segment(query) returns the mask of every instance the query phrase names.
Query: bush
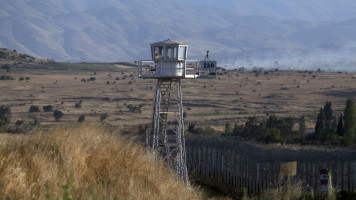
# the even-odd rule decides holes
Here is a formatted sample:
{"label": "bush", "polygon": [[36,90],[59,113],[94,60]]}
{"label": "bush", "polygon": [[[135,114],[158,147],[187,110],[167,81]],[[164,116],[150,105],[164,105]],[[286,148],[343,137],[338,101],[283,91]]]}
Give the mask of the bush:
{"label": "bush", "polygon": [[141,108],[144,106],[141,104],[139,106],[135,106],[130,104],[131,105],[127,105],[127,107],[129,110],[129,112],[137,113],[141,113],[142,112]]}
{"label": "bush", "polygon": [[81,114],[78,119],[79,124],[80,123],[84,121],[85,121],[85,115],[83,114]]}
{"label": "bush", "polygon": [[29,109],[29,112],[32,112],[30,113],[35,112],[40,112],[40,110],[38,106],[32,105],[31,106]]}
{"label": "bush", "polygon": [[81,108],[82,100],[81,100],[77,103],[75,103],[75,107],[77,108]]}
{"label": "bush", "polygon": [[17,126],[19,126],[23,124],[25,122],[23,120],[19,120],[14,124]]}
{"label": "bush", "polygon": [[101,122],[105,121],[108,117],[108,114],[106,113],[102,113],[100,116],[100,122]]}
{"label": "bush", "polygon": [[4,52],[0,51],[0,58],[3,59],[7,58],[7,56],[8,54]]}
{"label": "bush", "polygon": [[214,129],[211,127],[198,127],[196,128],[195,128],[193,133],[200,135],[211,135],[215,133],[215,129]]}
{"label": "bush", "polygon": [[59,111],[60,110],[55,110],[53,114],[54,117],[56,121],[59,121],[63,116],[64,115],[63,112]]}
{"label": "bush", "polygon": [[10,123],[11,119],[11,110],[9,106],[2,106],[4,105],[0,106],[0,127],[2,127],[6,126]]}
{"label": "bush", "polygon": [[188,126],[188,131],[192,133],[193,133],[196,125],[196,123],[189,123]]}
{"label": "bush", "polygon": [[6,64],[1,67],[1,68],[5,70],[7,71],[5,72],[10,72],[11,70],[11,66],[7,64]]}
{"label": "bush", "polygon": [[189,123],[188,126],[188,131],[194,134],[203,135],[211,135],[215,133],[215,130],[213,128],[209,127],[196,127],[196,123]]}
{"label": "bush", "polygon": [[14,78],[10,76],[5,75],[1,75],[0,78],[0,80],[14,80]]}
{"label": "bush", "polygon": [[97,79],[94,77],[90,77],[89,81],[90,80],[91,81],[95,81]]}
{"label": "bush", "polygon": [[46,112],[52,112],[53,108],[53,106],[51,105],[46,105],[48,106],[43,106],[43,111]]}

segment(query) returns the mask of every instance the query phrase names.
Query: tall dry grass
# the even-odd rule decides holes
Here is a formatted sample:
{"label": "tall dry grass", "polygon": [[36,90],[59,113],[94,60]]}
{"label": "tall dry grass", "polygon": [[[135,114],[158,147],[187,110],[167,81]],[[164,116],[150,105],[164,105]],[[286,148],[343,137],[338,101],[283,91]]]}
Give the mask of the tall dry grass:
{"label": "tall dry grass", "polygon": [[98,127],[88,126],[69,126],[67,127],[56,127],[46,131],[42,131],[29,135],[0,135],[0,199],[8,196],[14,199],[197,199],[196,193],[186,188],[183,183],[177,182],[172,174],[150,154],[146,153],[143,147],[133,143],[130,139],[107,133]]}

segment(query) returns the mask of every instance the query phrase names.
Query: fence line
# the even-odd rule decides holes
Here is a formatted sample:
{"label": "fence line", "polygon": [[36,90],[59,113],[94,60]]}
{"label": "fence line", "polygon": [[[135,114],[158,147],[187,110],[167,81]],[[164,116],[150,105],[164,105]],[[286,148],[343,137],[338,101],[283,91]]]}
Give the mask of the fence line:
{"label": "fence line", "polygon": [[297,172],[293,179],[302,180],[304,185],[310,185],[308,186],[318,193],[320,185],[320,170],[327,167],[331,173],[332,184],[337,190],[350,191],[356,190],[356,153],[353,151],[339,150],[335,151],[299,150],[272,149],[243,142],[211,141],[204,140],[186,140],[187,165],[189,172],[201,177],[207,177],[215,179],[228,185],[235,188],[245,187],[250,192],[257,193],[273,186],[279,182],[280,164],[284,162],[297,161]]}

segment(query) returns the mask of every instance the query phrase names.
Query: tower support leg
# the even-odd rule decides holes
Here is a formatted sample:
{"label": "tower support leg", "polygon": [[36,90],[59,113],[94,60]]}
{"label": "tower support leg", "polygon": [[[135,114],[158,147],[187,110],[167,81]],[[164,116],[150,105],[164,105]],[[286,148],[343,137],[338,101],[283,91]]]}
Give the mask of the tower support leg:
{"label": "tower support leg", "polygon": [[182,100],[181,83],[181,79],[166,79],[162,78],[157,80],[152,123],[151,131],[147,133],[147,142],[154,152],[159,156],[167,163],[171,170],[176,172],[177,178],[184,181],[188,186],[189,184],[186,162],[185,141],[184,133],[183,110]]}

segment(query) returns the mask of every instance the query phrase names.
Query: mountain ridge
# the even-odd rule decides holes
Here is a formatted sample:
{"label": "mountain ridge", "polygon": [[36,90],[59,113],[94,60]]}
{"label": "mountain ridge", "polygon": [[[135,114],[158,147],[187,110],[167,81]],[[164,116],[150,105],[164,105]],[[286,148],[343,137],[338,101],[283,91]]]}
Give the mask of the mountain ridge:
{"label": "mountain ridge", "polygon": [[[160,2],[150,0],[144,1],[140,0],[127,2],[108,0],[87,2],[83,0],[72,1],[66,0],[58,1],[52,0],[44,2],[39,2],[14,0],[12,1],[0,2],[0,26],[3,27],[0,33],[0,46],[19,51],[36,57],[54,59],[60,61],[66,61],[79,62],[83,61],[100,62],[131,61],[150,58],[150,43],[170,38],[189,43],[189,59],[201,59],[204,55],[205,51],[209,49],[212,57],[226,63],[235,58],[255,59],[261,51],[266,50],[265,54],[273,54],[281,49],[292,51],[307,51],[312,52],[326,48],[328,52],[333,45],[335,51],[356,46],[356,18],[339,21],[325,21],[315,22],[296,19],[277,19],[272,16],[253,15],[244,16],[230,10],[237,6],[229,1],[232,5],[230,9],[219,7],[215,1],[209,0],[213,3],[200,6],[198,0],[193,1],[193,5],[187,3],[183,0],[179,1],[164,0]],[[254,0],[255,4],[264,5],[260,0]],[[270,59],[279,59],[277,54]],[[321,1],[316,1],[315,6],[319,5]],[[351,55],[356,51],[352,50]]]}

